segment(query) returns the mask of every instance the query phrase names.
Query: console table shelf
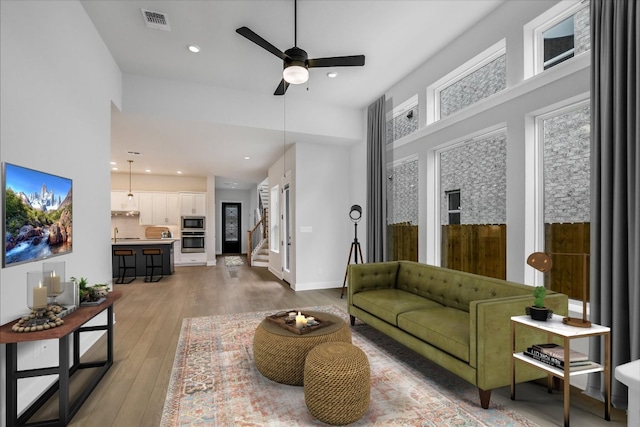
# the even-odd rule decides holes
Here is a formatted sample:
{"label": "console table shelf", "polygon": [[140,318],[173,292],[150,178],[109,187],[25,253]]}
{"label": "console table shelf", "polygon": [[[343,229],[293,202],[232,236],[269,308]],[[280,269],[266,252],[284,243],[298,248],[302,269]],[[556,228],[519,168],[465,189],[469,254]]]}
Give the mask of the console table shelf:
{"label": "console table shelf", "polygon": [[[511,400],[515,400],[515,360],[520,361],[544,371],[548,374],[548,391],[552,391],[552,377],[563,379],[564,419],[564,427],[569,427],[570,399],[570,377],[580,375],[599,372],[603,372],[605,387],[605,420],[610,421],[611,400],[610,395],[611,378],[610,363],[610,328],[595,324],[588,328],[577,327],[564,324],[561,316],[555,315],[548,321],[539,321],[533,320],[528,316],[511,316],[511,342],[512,348],[511,367]],[[598,365],[589,369],[571,371],[569,365],[565,364],[564,370],[534,359],[516,351],[516,325],[546,332],[548,341],[552,342],[554,336],[562,338],[565,352],[564,360],[569,360],[570,343],[573,338],[604,337],[605,360],[603,365]]]}
{"label": "console table shelf", "polygon": [[[122,291],[111,291],[104,302],[97,306],[80,308],[64,317],[64,324],[58,327],[43,331],[23,333],[15,332],[11,329],[17,320],[0,326],[0,344],[6,344],[6,422],[7,426],[66,426],[106,373],[113,363],[113,303],[122,296]],[[17,348],[18,343],[51,339],[59,339],[59,355],[58,366],[18,371]],[[30,378],[47,375],[58,375],[58,380],[20,416],[18,416],[17,403],[18,380],[22,378]],[[88,363],[80,363],[80,333],[93,331],[107,331],[107,351],[106,360]],[[75,402],[69,403],[69,381],[71,376],[80,369],[98,368]],[[59,396],[58,419],[29,423],[29,419],[57,392]],[[84,327],[82,326],[105,310],[107,311],[107,324],[98,326]],[[73,360],[70,354],[70,338],[73,334]]]}

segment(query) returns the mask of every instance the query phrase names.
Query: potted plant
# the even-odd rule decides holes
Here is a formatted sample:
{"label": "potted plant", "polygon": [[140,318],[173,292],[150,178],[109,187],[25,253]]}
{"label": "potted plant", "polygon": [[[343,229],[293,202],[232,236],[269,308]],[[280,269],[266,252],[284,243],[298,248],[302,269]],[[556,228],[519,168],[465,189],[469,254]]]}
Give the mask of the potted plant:
{"label": "potted plant", "polygon": [[534,301],[534,305],[530,307],[527,307],[527,312],[531,317],[532,319],[537,320],[546,321],[552,311],[544,306],[544,301],[546,294],[546,288],[543,286],[536,286],[533,291]]}

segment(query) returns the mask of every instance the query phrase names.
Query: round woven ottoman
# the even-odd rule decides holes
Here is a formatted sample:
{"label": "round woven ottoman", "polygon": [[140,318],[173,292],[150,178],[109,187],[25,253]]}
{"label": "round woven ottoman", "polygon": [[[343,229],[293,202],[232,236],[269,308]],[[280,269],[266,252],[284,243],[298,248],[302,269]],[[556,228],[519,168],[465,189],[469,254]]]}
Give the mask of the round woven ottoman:
{"label": "round woven ottoman", "polygon": [[368,408],[370,400],[370,366],[367,357],[361,349],[349,343],[334,342],[317,345],[306,357],[304,374],[304,384],[305,402],[310,413],[316,418],[323,422],[333,425],[345,425],[359,420]]}
{"label": "round woven ottoman", "polygon": [[318,344],[337,341],[351,343],[351,331],[349,327],[340,317],[323,312],[307,311],[305,312],[318,318],[329,320],[333,323],[323,328],[301,335],[291,332],[265,320],[260,323],[255,332],[253,344],[253,355],[256,366],[262,375],[276,382],[289,385],[302,386],[304,379],[304,370],[306,355]]}

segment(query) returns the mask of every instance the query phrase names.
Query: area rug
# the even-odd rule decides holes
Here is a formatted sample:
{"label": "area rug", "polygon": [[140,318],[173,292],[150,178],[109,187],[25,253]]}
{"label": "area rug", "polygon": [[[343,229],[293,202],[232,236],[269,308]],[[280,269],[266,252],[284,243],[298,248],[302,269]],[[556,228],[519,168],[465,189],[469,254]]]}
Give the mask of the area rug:
{"label": "area rug", "polygon": [[230,267],[236,266],[240,266],[244,265],[244,262],[241,256],[225,256],[225,266]]}
{"label": "area rug", "polygon": [[[275,312],[269,311],[184,319],[162,416],[161,426],[310,426],[326,425],[310,416],[304,403],[304,388],[275,383],[260,374],[253,361],[252,344],[255,329],[266,316]],[[361,419],[350,425],[357,426],[431,426],[436,427],[459,426],[537,426],[517,413],[493,402],[487,411],[480,408],[477,388],[427,360],[368,326],[358,321],[352,329],[353,344],[361,348],[369,358],[371,369],[371,396],[369,408]],[[337,306],[300,308],[328,312],[348,320],[348,315]]]}

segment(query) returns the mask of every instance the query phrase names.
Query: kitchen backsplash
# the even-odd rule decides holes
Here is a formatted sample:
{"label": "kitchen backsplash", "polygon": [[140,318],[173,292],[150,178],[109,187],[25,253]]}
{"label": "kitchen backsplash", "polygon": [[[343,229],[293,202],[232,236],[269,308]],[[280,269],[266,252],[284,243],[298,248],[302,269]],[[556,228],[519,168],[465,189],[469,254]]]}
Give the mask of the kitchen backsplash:
{"label": "kitchen backsplash", "polygon": [[[119,216],[111,218],[111,236],[113,239],[113,231],[116,226],[118,229],[118,238],[138,238],[145,239],[145,230],[148,226],[139,224],[139,217],[133,217]],[[179,238],[180,234],[180,229],[178,224],[167,226],[171,232],[174,238]]]}

